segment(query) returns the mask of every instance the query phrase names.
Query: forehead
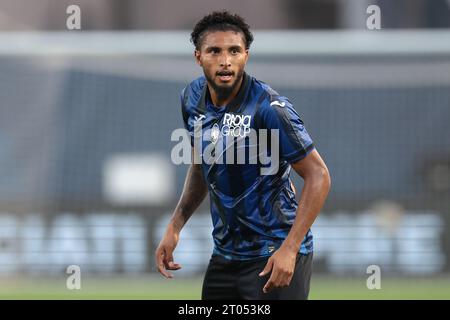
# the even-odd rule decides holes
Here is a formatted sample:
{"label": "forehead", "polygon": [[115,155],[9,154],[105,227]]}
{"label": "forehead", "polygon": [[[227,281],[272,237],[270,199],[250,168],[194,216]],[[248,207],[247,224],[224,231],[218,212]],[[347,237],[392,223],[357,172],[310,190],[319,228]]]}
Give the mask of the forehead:
{"label": "forehead", "polygon": [[207,31],[203,37],[201,44],[202,49],[203,48],[215,46],[213,47],[221,47],[240,46],[245,48],[245,44],[244,35],[240,32],[233,31]]}

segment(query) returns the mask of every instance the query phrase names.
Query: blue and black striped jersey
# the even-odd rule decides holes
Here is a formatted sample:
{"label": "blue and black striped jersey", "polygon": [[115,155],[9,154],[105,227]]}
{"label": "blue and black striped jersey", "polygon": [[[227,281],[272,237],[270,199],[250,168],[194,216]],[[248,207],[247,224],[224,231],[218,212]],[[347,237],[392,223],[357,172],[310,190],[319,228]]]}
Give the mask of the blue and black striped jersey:
{"label": "blue and black striped jersey", "polygon": [[[204,177],[209,190],[213,226],[214,252],[231,260],[245,260],[271,255],[282,243],[287,236],[295,219],[297,204],[290,180],[290,164],[299,161],[314,149],[313,142],[297,112],[287,98],[280,95],[266,84],[245,73],[242,85],[235,99],[225,107],[216,107],[211,102],[206,79],[201,77],[193,81],[183,90],[181,95],[182,113],[185,126],[191,137],[191,143],[203,157],[201,164]],[[313,237],[310,229],[302,242],[300,254],[307,254],[313,251]],[[278,166],[268,174],[262,174],[262,169],[273,165],[263,160],[263,153],[273,161],[278,160]],[[201,139],[197,145],[195,138],[197,129],[201,128]],[[219,153],[209,152],[212,146],[221,146]],[[245,155],[244,163],[237,161],[237,154]],[[246,136],[256,132],[257,140]],[[267,138],[263,140],[261,132],[267,132]],[[231,157],[227,157],[227,152],[231,152]],[[273,137],[279,138],[275,143]]]}

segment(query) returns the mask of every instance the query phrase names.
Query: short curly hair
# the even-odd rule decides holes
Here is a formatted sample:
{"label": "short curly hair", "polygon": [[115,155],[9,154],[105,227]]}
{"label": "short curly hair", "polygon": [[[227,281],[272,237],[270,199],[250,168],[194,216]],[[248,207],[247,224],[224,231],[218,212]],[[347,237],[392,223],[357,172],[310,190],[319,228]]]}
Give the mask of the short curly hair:
{"label": "short curly hair", "polygon": [[196,50],[199,50],[204,36],[208,31],[230,31],[241,32],[244,36],[246,45],[246,49],[249,49],[251,44],[253,41],[253,36],[251,32],[249,26],[242,17],[236,14],[232,14],[226,10],[221,11],[215,11],[203,17],[195,26],[192,32],[190,41],[194,44]]}

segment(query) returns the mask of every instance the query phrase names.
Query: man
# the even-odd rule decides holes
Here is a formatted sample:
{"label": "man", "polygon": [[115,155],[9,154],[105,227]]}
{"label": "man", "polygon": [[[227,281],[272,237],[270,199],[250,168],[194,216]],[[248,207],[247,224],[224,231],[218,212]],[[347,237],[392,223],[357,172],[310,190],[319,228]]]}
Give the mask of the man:
{"label": "man", "polygon": [[[190,83],[182,92],[182,112],[185,126],[191,135],[193,147],[196,126],[210,132],[209,139],[200,143],[199,153],[206,153],[208,146],[222,144],[226,137],[244,137],[251,129],[259,133],[263,129],[270,131],[279,140],[271,144],[267,154],[279,151],[279,165],[269,174],[262,174],[262,161],[240,164],[215,161],[194,163],[189,168],[181,197],[155,254],[157,267],[160,273],[169,279],[173,277],[169,270],[177,270],[182,267],[174,262],[173,255],[181,229],[209,192],[213,225],[214,250],[205,275],[202,292],[202,299],[308,299],[312,262],[312,236],[310,228],[322,208],[330,187],[330,177],[326,166],[316,149],[299,116],[287,98],[280,95],[266,84],[245,73],[244,69],[248,59],[248,51],[253,38],[248,26],[241,17],[223,11],[210,13],[197,23],[191,35],[191,40],[195,46],[195,60],[202,68],[205,75]],[[305,181],[298,206],[295,197],[295,192],[289,176],[291,166]],[[243,148],[250,149],[251,145],[247,140]],[[223,149],[230,149],[228,143]]]}

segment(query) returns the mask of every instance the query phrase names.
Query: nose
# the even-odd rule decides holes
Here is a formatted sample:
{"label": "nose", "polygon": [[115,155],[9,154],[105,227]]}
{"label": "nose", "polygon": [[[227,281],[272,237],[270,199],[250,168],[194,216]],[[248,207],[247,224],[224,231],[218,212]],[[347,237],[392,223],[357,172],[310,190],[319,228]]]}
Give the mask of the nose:
{"label": "nose", "polygon": [[221,55],[220,60],[220,66],[221,68],[226,67],[231,67],[231,62],[230,55],[226,52],[225,52]]}

